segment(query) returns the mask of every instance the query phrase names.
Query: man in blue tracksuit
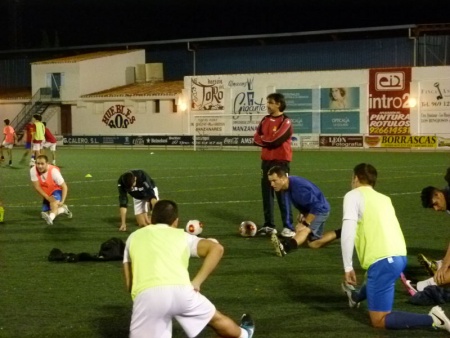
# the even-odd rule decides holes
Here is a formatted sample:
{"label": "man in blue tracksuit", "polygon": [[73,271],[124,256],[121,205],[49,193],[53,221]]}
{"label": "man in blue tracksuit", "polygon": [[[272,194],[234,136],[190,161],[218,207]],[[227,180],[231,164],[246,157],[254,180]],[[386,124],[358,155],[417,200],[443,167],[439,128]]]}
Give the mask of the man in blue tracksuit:
{"label": "man in blue tracksuit", "polygon": [[290,239],[286,239],[282,243],[274,233],[271,238],[277,255],[281,257],[305,242],[312,248],[319,248],[340,237],[341,229],[333,231],[324,232],[325,223],[329,216],[330,210],[330,206],[328,202],[320,189],[310,181],[302,177],[296,176],[289,176],[283,168],[276,166],[268,171],[269,182],[275,191],[281,191],[287,205],[293,205],[300,213],[297,220],[295,235]]}

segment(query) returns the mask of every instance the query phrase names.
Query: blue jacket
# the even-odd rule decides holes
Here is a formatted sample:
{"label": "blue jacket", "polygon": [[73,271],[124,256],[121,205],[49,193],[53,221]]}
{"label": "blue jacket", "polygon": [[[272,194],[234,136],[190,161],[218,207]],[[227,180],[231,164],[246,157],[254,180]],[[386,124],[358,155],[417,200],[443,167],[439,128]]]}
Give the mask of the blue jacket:
{"label": "blue jacket", "polygon": [[310,181],[302,177],[296,176],[289,176],[289,185],[288,190],[285,191],[286,196],[295,208],[299,210],[302,214],[306,214],[310,213],[315,215],[323,213],[326,213],[330,211],[330,205],[326,198],[318,187]]}

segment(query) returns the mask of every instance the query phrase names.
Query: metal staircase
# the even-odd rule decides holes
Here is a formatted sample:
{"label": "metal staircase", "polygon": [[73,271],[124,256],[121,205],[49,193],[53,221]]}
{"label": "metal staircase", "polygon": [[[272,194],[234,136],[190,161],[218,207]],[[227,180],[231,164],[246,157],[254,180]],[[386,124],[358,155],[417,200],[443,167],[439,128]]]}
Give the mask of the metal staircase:
{"label": "metal staircase", "polygon": [[11,123],[16,132],[19,141],[22,139],[24,134],[24,128],[32,119],[33,115],[37,114],[42,116],[42,122],[49,120],[45,118],[44,114],[52,102],[51,88],[46,87],[44,88],[40,88],[33,96],[31,100],[27,103],[25,105],[19,113],[14,119]]}

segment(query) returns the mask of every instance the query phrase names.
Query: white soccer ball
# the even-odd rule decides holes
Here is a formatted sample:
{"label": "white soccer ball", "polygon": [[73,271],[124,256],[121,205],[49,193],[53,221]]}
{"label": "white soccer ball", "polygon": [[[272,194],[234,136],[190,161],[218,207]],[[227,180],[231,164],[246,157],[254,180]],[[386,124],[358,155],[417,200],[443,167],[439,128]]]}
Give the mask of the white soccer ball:
{"label": "white soccer ball", "polygon": [[198,235],[202,233],[203,228],[203,224],[201,221],[197,220],[189,220],[187,223],[185,228],[186,232],[187,232],[193,235]]}
{"label": "white soccer ball", "polygon": [[239,229],[239,233],[244,237],[253,237],[255,236],[257,231],[257,227],[255,223],[251,221],[244,221],[240,224]]}

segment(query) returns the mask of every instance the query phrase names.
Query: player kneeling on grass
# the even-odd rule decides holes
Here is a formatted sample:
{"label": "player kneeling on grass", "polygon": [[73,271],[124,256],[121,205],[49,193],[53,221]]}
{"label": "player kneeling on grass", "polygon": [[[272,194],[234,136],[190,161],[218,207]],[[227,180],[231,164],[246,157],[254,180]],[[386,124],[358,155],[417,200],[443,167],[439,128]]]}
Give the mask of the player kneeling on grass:
{"label": "player kneeling on grass", "polygon": [[31,167],[30,172],[31,180],[35,189],[43,198],[43,202],[41,215],[48,225],[52,225],[56,216],[60,214],[65,214],[70,218],[72,218],[72,214],[68,208],[64,203],[66,199],[68,191],[68,187],[63,178],[58,167],[49,164],[47,156],[43,155],[39,155],[36,159],[35,166]]}
{"label": "player kneeling on grass", "polygon": [[145,226],[150,224],[150,220],[148,216],[148,213],[153,207],[159,198],[158,189],[154,181],[144,170],[135,169],[126,172],[120,176],[118,181],[119,203],[121,223],[119,231],[126,231],[127,229],[126,219],[128,199],[128,194],[133,197],[134,209],[136,220],[138,226]]}
{"label": "player kneeling on grass", "polygon": [[[439,306],[433,307],[428,315],[396,311],[392,311],[394,299],[395,283],[406,266],[406,246],[403,234],[390,198],[374,190],[377,177],[377,170],[370,164],[362,163],[354,167],[352,181],[352,190],[344,196],[341,246],[345,273],[342,289],[347,295],[350,307],[357,307],[360,302],[367,299],[369,313],[372,325],[377,328],[394,329],[401,329],[433,327],[444,329],[450,332],[450,321]],[[355,288],[357,281],[352,260],[354,247],[356,249],[361,267],[367,271],[366,283],[357,292]]]}
{"label": "player kneeling on grass", "polygon": [[290,208],[291,203],[300,213],[296,223],[295,234],[292,238],[280,241],[275,233],[271,235],[271,240],[277,255],[282,257],[306,242],[309,247],[317,249],[328,244],[336,239],[340,239],[341,230],[339,229],[332,231],[324,232],[325,223],[329,217],[330,207],[329,203],[319,188],[310,181],[302,177],[296,176],[289,176],[283,168],[278,166],[275,166],[268,170],[268,179],[274,191],[281,192],[280,197],[284,199],[287,207]]}
{"label": "player kneeling on grass", "polygon": [[[248,314],[242,315],[240,327],[232,319],[217,311],[215,307],[200,291],[201,285],[220,262],[224,249],[219,243],[192,235],[181,229],[177,229],[179,221],[177,203],[167,200],[160,200],[155,204],[151,217],[151,225],[140,228],[131,234],[127,239],[123,263],[126,286],[134,302],[130,327],[130,338],[145,337],[152,338],[172,337],[172,319],[175,318],[180,324],[188,337],[195,337],[208,325],[221,337],[252,338],[254,330],[254,322]],[[191,282],[188,267],[190,257],[199,257],[204,258],[202,265]]]}

